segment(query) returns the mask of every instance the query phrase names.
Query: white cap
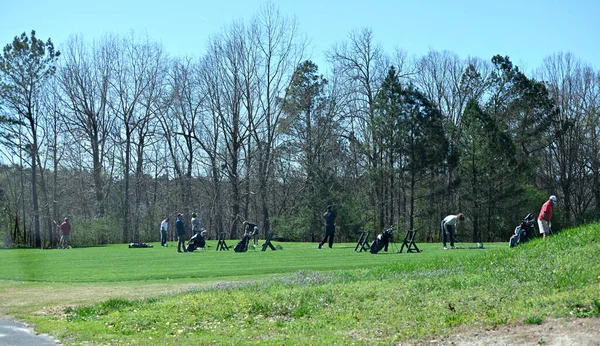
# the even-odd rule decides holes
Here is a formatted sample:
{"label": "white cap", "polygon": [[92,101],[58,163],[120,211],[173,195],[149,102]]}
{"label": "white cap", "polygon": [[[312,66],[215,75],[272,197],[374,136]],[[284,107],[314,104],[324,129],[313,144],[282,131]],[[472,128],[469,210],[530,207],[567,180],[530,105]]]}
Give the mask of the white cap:
{"label": "white cap", "polygon": [[557,203],[557,199],[555,195],[551,195],[549,198],[553,203]]}

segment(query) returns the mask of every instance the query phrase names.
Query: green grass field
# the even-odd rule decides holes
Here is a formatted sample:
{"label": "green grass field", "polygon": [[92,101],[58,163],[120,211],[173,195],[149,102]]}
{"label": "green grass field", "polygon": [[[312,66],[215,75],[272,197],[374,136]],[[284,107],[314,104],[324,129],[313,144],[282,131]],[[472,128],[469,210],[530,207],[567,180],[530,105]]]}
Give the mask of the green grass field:
{"label": "green grass field", "polygon": [[215,251],[216,242],[208,242],[210,249],[191,253],[177,253],[173,242],[169,248],[130,249],[125,245],[57,250],[19,249],[0,250],[0,312],[34,323],[37,331],[51,333],[67,344],[191,344],[344,345],[387,345],[405,341],[448,335],[460,328],[474,328],[522,322],[539,323],[550,317],[592,317],[600,315],[600,224],[596,224],[562,232],[545,240],[539,239],[510,250],[507,243],[485,244],[485,249],[470,249],[469,244],[459,245],[462,249],[444,251],[439,244],[418,244],[423,253],[384,253],[376,255],[353,252],[354,244],[335,244],[334,248],[318,250],[313,243],[274,243],[284,248],[276,251],[237,253],[230,251]]}

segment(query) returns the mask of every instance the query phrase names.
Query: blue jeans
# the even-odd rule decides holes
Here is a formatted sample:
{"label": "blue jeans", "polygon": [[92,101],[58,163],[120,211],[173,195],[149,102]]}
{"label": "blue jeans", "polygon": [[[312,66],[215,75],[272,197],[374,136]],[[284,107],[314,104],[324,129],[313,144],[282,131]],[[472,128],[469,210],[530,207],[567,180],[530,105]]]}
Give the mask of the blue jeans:
{"label": "blue jeans", "polygon": [[167,241],[167,231],[165,230],[161,230],[161,246],[162,246],[166,245]]}
{"label": "blue jeans", "polygon": [[451,225],[446,225],[444,221],[441,222],[441,226],[442,238],[443,246],[446,247],[447,238],[446,231],[447,231],[449,238],[451,247],[452,246],[454,246],[454,227]]}
{"label": "blue jeans", "polygon": [[178,246],[178,251],[181,251],[181,247],[183,246],[183,250],[187,252],[186,248],[185,247],[185,234],[178,234],[178,243],[177,248]]}

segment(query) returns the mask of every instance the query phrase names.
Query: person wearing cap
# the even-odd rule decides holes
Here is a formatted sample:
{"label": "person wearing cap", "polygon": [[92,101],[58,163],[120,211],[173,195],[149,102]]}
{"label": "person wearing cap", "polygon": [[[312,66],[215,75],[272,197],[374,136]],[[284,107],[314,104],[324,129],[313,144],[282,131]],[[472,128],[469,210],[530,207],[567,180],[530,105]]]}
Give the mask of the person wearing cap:
{"label": "person wearing cap", "polygon": [[553,208],[557,203],[557,199],[555,195],[551,195],[548,200],[544,203],[538,216],[538,223],[540,235],[541,233],[544,239],[548,233],[549,235],[551,231],[551,223]]}
{"label": "person wearing cap", "polygon": [[64,220],[59,227],[60,227],[61,233],[60,247],[65,248],[63,249],[71,248],[70,242],[70,238],[71,226],[67,217],[65,217]]}
{"label": "person wearing cap", "polygon": [[328,242],[329,248],[332,248],[335,230],[335,223],[336,213],[332,205],[328,205],[326,213],[324,215],[325,228],[326,232],[325,236],[319,244],[318,248],[321,249],[324,243]]}
{"label": "person wearing cap", "polygon": [[160,236],[161,234],[161,246],[163,247],[167,247],[167,243],[168,227],[169,218],[167,216],[161,223]]}
{"label": "person wearing cap", "polygon": [[[184,224],[182,220],[183,214],[179,213],[177,216],[175,226],[178,239],[177,252],[179,253],[184,252],[188,252],[187,251],[185,247],[185,231]],[[181,249],[183,246],[183,251]]]}
{"label": "person wearing cap", "polygon": [[454,242],[454,236],[458,222],[459,221],[464,221],[465,217],[462,213],[460,213],[456,215],[449,215],[444,218],[441,223],[441,227],[443,247],[444,250],[447,250],[447,236],[449,237],[451,249],[455,249]]}
{"label": "person wearing cap", "polygon": [[258,226],[256,224],[246,221],[243,222],[244,231],[245,235],[249,235],[253,237],[254,247],[256,247],[257,246],[259,230]]}
{"label": "person wearing cap", "polygon": [[201,226],[200,222],[197,217],[197,214],[193,212],[191,222],[192,232],[192,236],[195,235],[201,231]]}

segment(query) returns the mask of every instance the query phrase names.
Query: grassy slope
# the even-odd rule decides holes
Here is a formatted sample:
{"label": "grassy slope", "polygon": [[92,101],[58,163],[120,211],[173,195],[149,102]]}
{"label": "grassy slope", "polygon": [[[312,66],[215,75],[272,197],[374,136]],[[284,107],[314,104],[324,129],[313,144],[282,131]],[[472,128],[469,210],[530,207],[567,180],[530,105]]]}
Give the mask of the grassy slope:
{"label": "grassy slope", "polygon": [[353,253],[351,246],[316,251],[314,244],[284,244],[284,251],[252,252],[241,254],[213,251],[178,255],[173,248],[132,249],[116,246],[58,251],[24,250],[0,251],[1,279],[35,280],[28,285],[68,285],[118,285],[124,279],[141,285],[158,284],[168,278],[199,285],[184,293],[156,295],[152,298],[136,300],[118,298],[91,305],[66,310],[64,315],[41,315],[30,313],[23,317],[38,324],[38,331],[51,332],[67,342],[103,344],[209,344],[241,344],[252,342],[267,344],[390,344],[400,341],[448,334],[460,326],[486,326],[518,322],[537,323],[547,317],[598,316],[600,296],[600,224],[565,231],[544,241],[540,239],[515,249],[508,249],[506,244],[494,244],[483,250],[442,251],[438,244],[418,245],[426,251],[419,254],[390,254],[374,255]]}

